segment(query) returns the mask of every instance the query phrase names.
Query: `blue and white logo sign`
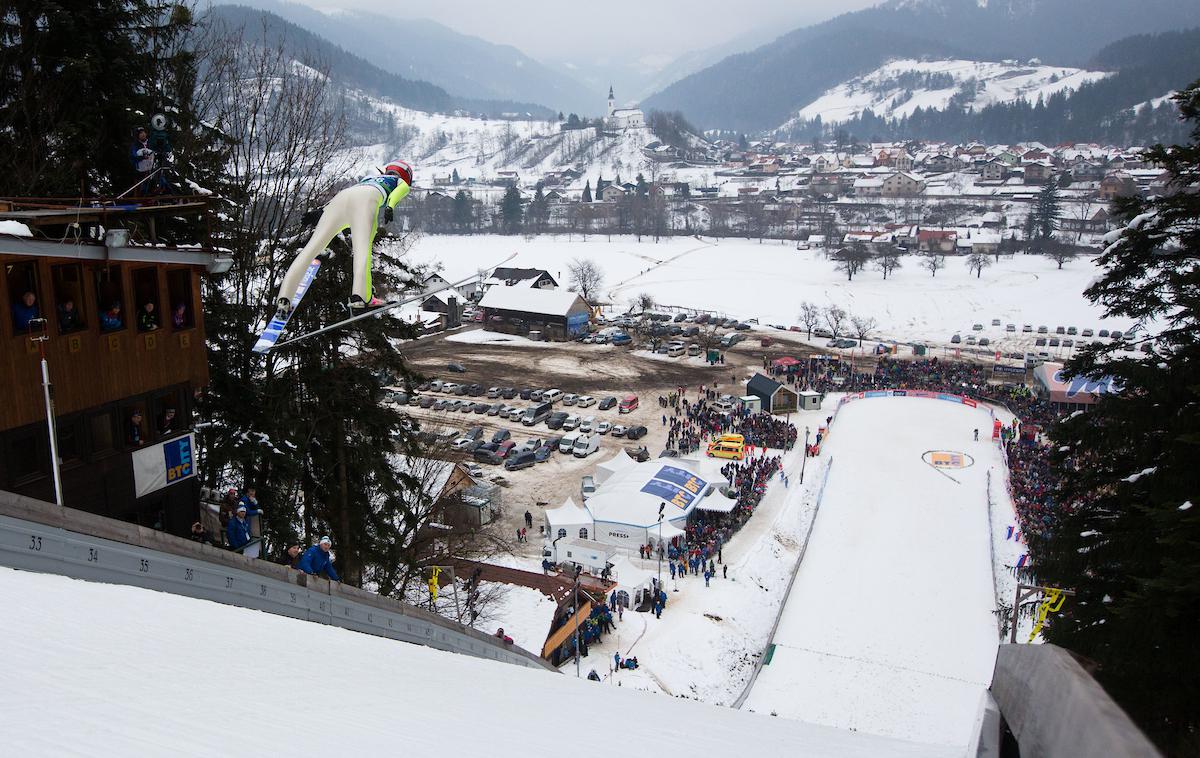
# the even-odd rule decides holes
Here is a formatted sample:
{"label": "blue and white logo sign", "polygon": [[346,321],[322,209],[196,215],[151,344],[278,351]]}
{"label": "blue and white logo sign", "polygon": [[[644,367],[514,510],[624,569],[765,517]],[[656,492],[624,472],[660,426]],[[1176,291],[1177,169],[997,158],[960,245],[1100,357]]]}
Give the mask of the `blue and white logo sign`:
{"label": "blue and white logo sign", "polygon": [[188,434],[162,443],[140,449],[131,454],[136,496],[141,497],[197,475],[194,434]]}

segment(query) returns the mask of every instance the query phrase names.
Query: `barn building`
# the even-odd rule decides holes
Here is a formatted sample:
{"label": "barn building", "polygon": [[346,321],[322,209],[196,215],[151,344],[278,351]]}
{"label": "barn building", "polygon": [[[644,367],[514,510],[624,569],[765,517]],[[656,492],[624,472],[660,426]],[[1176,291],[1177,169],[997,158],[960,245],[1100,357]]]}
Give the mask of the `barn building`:
{"label": "barn building", "polygon": [[579,295],[573,292],[559,290],[547,290],[518,287],[491,287],[479,302],[479,306],[483,311],[483,321],[485,330],[521,335],[528,335],[535,332],[544,340],[565,341],[586,332],[590,317],[590,307]]}

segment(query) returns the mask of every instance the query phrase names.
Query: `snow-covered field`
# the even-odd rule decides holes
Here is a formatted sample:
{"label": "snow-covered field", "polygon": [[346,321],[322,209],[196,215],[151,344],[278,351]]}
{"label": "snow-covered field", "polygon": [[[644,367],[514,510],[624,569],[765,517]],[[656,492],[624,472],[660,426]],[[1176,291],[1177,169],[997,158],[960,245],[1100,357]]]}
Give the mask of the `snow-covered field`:
{"label": "snow-covered field", "polygon": [[[900,118],[911,115],[917,108],[945,110],[964,83],[974,80],[977,88],[975,98],[967,107],[975,109],[1002,102],[1012,102],[1023,99],[1031,104],[1057,93],[1077,89],[1083,84],[1105,78],[1109,73],[1045,65],[1027,65],[1015,62],[986,62],[963,60],[926,61],[903,59],[889,62],[869,74],[854,78],[828,90],[797,113],[795,117],[781,128],[785,129],[796,122],[820,118],[827,124],[844,122],[856,118],[869,108],[877,117]],[[931,74],[947,75],[954,81],[947,86],[921,87],[918,79]],[[905,78],[919,82],[916,86]]]}
{"label": "snow-covered field", "polygon": [[707,753],[721,756],[802,754],[832,758],[916,757],[950,758],[954,751],[599,685],[585,680],[476,659],[269,614],[135,588],[94,583],[0,568],[0,603],[12,610],[0,620],[6,651],[0,701],[5,756],[135,756],[388,755],[511,758],[558,754],[571,741],[572,723],[560,720],[548,728],[546,716],[567,709],[618,734],[619,742],[656,754],[678,751],[680,744],[702,744]]}
{"label": "snow-covered field", "polygon": [[[650,292],[660,304],[717,311],[738,318],[757,318],[764,324],[796,325],[802,300],[824,307],[835,303],[853,314],[874,318],[880,326],[872,335],[900,340],[931,340],[947,342],[954,333],[968,334],[973,324],[982,323],[986,328],[975,336],[988,336],[997,347],[1006,351],[1030,348],[1037,334],[1021,334],[1023,324],[1088,328],[1127,329],[1132,322],[1122,319],[1101,320],[1101,310],[1085,300],[1081,293],[1100,272],[1090,259],[1080,257],[1059,270],[1049,258],[1021,255],[1002,259],[975,278],[961,257],[947,257],[945,268],[932,278],[915,256],[904,257],[903,267],[885,281],[879,272],[868,269],[849,281],[820,250],[797,251],[792,245],[751,240],[674,237],[655,243],[649,238],[590,236],[524,238],[482,235],[478,236],[425,236],[410,254],[416,263],[440,263],[448,279],[459,280],[516,252],[509,266],[545,268],[564,286],[569,286],[569,263],[575,259],[590,259],[602,267],[605,274],[604,292],[621,311],[642,292]],[[1007,323],[1016,323],[1016,335],[1003,331]],[[990,326],[992,319],[1001,319],[1001,327]]]}
{"label": "snow-covered field", "polygon": [[[986,411],[935,399],[887,398],[851,401],[839,410],[821,454],[833,458],[832,467],[808,548],[776,633],[774,657],[758,678],[744,707],[761,712],[875,734],[946,745],[967,745],[982,695],[990,683],[997,643],[986,487],[988,469],[1004,470],[999,448],[990,441],[991,418]],[[936,469],[921,458],[929,451],[963,452],[974,459],[967,468]],[[972,441],[975,427],[981,431],[979,442]]]}

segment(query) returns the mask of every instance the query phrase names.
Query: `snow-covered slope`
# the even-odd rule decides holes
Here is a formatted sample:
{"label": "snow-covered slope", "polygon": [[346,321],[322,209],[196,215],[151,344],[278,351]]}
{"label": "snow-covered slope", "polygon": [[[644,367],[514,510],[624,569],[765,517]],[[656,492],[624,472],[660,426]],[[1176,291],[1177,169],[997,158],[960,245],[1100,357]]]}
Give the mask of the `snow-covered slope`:
{"label": "snow-covered slope", "polygon": [[[598,175],[610,180],[633,181],[639,171],[651,178],[651,161],[641,150],[657,139],[650,128],[629,128],[610,135],[598,135],[594,129],[560,131],[559,122],[534,120],[514,121],[427,113],[406,108],[358,92],[355,97],[361,98],[371,108],[390,115],[395,121],[397,137],[390,142],[353,149],[350,161],[364,173],[394,157],[403,157],[419,168],[418,184],[428,187],[433,176],[449,176],[455,169],[463,179],[489,180],[497,177],[499,171],[515,171],[523,178],[544,176],[547,172],[569,168],[580,169],[593,186]],[[710,182],[715,167],[670,172],[675,178]]]}
{"label": "snow-covered slope", "polygon": [[[983,693],[990,684],[998,641],[989,548],[990,532],[986,486],[988,470],[1004,470],[999,448],[988,439],[992,419],[986,411],[936,399],[885,398],[857,400],[839,408],[820,454],[833,458],[822,505],[774,640],[775,653],[750,692],[747,709],[886,736],[959,746],[967,745]],[[970,466],[942,471],[922,460],[934,450],[963,453]],[[973,441],[972,428],[985,430],[980,441]]]}
{"label": "snow-covered slope", "polygon": [[783,128],[820,117],[825,124],[838,123],[853,119],[868,110],[881,117],[896,118],[909,115],[918,108],[945,110],[954,103],[974,109],[1001,102],[1012,102],[1022,98],[1034,104],[1038,98],[1076,89],[1085,83],[1102,79],[1109,74],[1080,69],[1013,62],[984,62],[964,60],[925,61],[903,59],[889,62],[869,74],[852,79],[829,90],[801,109]]}
{"label": "snow-covered slope", "polygon": [[673,751],[683,744],[701,744],[712,755],[802,755],[831,757],[952,756],[955,751],[728,709],[466,657],[302,621],[135,588],[85,582],[0,568],[0,604],[20,612],[5,613],[0,623],[6,649],[0,711],[5,717],[4,754],[18,756],[140,756],[385,755],[511,758],[560,754],[571,738],[571,724],[559,719],[557,728],[547,728],[547,714],[561,712],[562,703],[618,735],[619,742],[656,755]]}

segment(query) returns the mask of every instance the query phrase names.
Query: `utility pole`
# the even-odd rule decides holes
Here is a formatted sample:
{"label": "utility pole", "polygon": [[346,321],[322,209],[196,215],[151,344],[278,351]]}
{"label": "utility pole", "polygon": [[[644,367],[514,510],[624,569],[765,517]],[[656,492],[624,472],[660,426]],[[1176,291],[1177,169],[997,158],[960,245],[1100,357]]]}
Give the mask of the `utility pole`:
{"label": "utility pole", "polygon": [[664,515],[665,503],[660,503],[660,507],[658,513],[658,524],[659,542],[657,546],[658,557],[657,580],[658,587],[661,588],[662,574],[661,566],[663,553],[662,540],[662,532],[661,528]]}
{"label": "utility pole", "polygon": [[[37,318],[29,320],[30,340],[38,345],[39,350],[44,397],[47,419],[47,426],[56,503],[60,507],[64,505],[63,499],[55,415],[52,388],[49,377],[48,364],[45,351],[45,346],[48,339],[48,321],[44,318]],[[35,326],[41,330],[37,333],[34,332]]]}

